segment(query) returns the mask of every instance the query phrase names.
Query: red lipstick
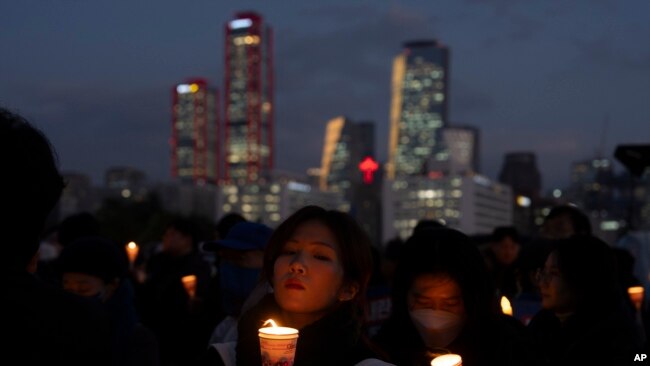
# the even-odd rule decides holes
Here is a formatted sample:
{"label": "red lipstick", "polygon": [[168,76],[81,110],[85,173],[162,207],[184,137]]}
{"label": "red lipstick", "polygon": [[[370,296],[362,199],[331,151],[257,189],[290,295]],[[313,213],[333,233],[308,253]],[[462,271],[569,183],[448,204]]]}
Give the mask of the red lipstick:
{"label": "red lipstick", "polygon": [[305,288],[301,281],[298,280],[293,278],[289,278],[291,279],[286,280],[284,284],[284,287],[290,289],[304,290]]}

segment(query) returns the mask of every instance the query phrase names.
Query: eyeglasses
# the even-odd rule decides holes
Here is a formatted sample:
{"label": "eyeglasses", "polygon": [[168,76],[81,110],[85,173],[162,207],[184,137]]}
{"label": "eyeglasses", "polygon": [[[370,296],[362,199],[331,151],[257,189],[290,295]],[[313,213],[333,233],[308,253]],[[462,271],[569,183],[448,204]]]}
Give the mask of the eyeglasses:
{"label": "eyeglasses", "polygon": [[543,269],[541,268],[537,270],[535,276],[535,280],[539,283],[543,283],[541,282],[547,283],[551,281],[555,278],[561,277],[561,276],[560,272],[556,269]]}

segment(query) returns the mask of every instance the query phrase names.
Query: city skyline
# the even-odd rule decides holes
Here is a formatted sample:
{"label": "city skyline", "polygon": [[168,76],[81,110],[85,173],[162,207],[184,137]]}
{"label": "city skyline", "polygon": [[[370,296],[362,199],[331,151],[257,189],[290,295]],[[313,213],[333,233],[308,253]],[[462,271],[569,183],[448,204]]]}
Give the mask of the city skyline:
{"label": "city skyline", "polygon": [[179,81],[201,76],[223,90],[223,25],[239,11],[253,10],[261,14],[274,29],[276,74],[275,167],[301,173],[320,164],[325,123],[338,115],[375,122],[377,159],[387,162],[391,63],[407,41],[437,38],[450,49],[450,126],[469,125],[480,129],[481,171],[496,180],[505,152],[530,151],[536,153],[545,189],[568,185],[571,163],[592,157],[599,151],[611,159],[617,143],[649,143],[650,133],[646,126],[650,115],[650,51],[641,45],[650,42],[650,27],[642,16],[650,11],[648,2],[583,1],[535,3],[500,1],[460,1],[387,3],[358,2],[354,4],[306,2],[286,9],[256,1],[237,4],[204,2],[191,7],[164,0],[154,9],[141,4],[65,1],[44,5],[29,2],[4,5],[0,18],[6,26],[0,39],[13,56],[0,61],[3,74],[0,86],[0,105],[23,113],[49,136],[59,155],[62,170],[89,174],[99,184],[108,168],[125,164],[145,171],[153,180],[170,180],[170,87]]}

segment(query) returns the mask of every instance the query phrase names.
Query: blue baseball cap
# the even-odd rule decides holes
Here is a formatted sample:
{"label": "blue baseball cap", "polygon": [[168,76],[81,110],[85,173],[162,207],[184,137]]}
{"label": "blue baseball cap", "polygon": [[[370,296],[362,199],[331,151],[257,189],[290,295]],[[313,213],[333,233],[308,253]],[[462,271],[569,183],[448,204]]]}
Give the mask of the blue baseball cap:
{"label": "blue baseball cap", "polygon": [[245,251],[246,250],[264,250],[269,241],[273,230],[269,227],[263,224],[245,221],[236,224],[229,230],[225,238],[214,241],[205,242],[203,245],[203,250],[208,251],[216,251],[222,248]]}

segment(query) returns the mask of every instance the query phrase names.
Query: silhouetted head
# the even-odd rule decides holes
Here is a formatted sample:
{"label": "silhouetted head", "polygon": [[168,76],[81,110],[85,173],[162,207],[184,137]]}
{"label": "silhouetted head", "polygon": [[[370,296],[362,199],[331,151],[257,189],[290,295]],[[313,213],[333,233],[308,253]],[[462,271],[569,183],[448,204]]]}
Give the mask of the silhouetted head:
{"label": "silhouetted head", "polygon": [[176,217],[168,225],[162,239],[162,250],[172,255],[179,256],[193,252],[198,247],[197,239],[198,233],[196,225],[192,220],[184,217]]}
{"label": "silhouetted head", "polygon": [[243,221],[247,221],[241,214],[237,213],[229,213],[220,218],[216,225],[216,230],[218,237],[216,238],[217,240],[225,238],[232,227],[238,223]]}
{"label": "silhouetted head", "polygon": [[63,288],[68,291],[85,297],[96,297],[104,301],[110,298],[119,285],[121,279],[125,277],[128,269],[127,261],[116,245],[108,239],[94,236],[81,238],[67,245],[61,252],[57,265],[60,274]]}
{"label": "silhouetted head", "polygon": [[76,240],[84,237],[97,236],[100,234],[100,225],[98,220],[91,213],[83,212],[82,213],[74,214],[65,218],[60,224],[58,228],[57,237],[59,244],[64,247]]}
{"label": "silhouetted head", "polygon": [[3,245],[0,267],[24,269],[28,264],[38,249],[40,237],[47,217],[58,201],[64,186],[63,180],[57,168],[54,151],[44,134],[32,126],[22,117],[0,107],[0,164],[2,168],[2,179],[0,179],[0,191],[3,195],[0,207],[0,229]]}
{"label": "silhouetted head", "polygon": [[423,220],[419,220],[413,230],[414,234],[422,230],[432,228],[438,228],[445,227],[445,226],[442,222],[438,220],[428,219],[421,219]]}
{"label": "silhouetted head", "polygon": [[518,258],[521,246],[519,235],[515,227],[509,226],[495,228],[491,236],[491,249],[498,263],[504,266],[512,265]]}
{"label": "silhouetted head", "polygon": [[544,268],[540,273],[539,279],[543,307],[558,313],[569,313],[577,311],[587,311],[608,310],[614,307],[620,296],[617,280],[616,268],[614,255],[610,247],[603,241],[593,236],[581,235],[576,235],[569,238],[557,241],[555,247],[547,258]]}
{"label": "silhouetted head", "polygon": [[587,215],[575,206],[571,205],[562,205],[553,207],[545,218],[541,230],[541,236],[545,238],[554,240],[567,238],[573,235],[590,235],[592,231],[590,221]]}

